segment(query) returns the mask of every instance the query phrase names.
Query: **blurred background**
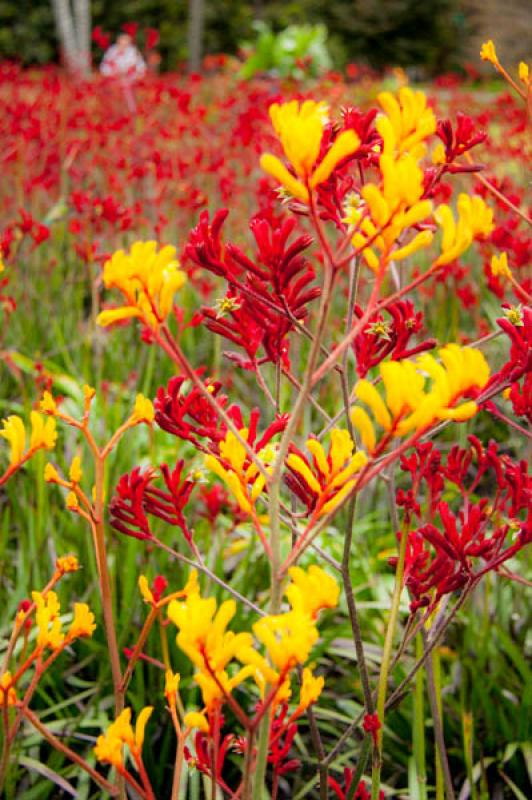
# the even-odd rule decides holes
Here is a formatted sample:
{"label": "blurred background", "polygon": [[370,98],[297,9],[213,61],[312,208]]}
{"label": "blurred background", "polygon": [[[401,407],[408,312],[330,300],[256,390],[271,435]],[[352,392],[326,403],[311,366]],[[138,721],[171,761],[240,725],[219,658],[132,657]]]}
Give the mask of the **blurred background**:
{"label": "blurred background", "polygon": [[532,3],[526,0],[341,0],[92,0],[0,0],[0,58],[18,61],[26,65],[41,64],[72,58],[72,48],[83,52],[85,69],[100,61],[103,39],[90,35],[94,29],[114,38],[124,23],[137,23],[141,32],[151,28],[158,32],[157,63],[161,70],[212,68],[216,61],[208,58],[219,54],[234,55],[247,62],[247,72],[285,73],[295,69],[344,69],[350,64],[368,65],[375,69],[396,65],[417,70],[423,78],[438,73],[479,69],[478,53],[481,42],[497,33],[497,51],[514,63],[531,55]]}

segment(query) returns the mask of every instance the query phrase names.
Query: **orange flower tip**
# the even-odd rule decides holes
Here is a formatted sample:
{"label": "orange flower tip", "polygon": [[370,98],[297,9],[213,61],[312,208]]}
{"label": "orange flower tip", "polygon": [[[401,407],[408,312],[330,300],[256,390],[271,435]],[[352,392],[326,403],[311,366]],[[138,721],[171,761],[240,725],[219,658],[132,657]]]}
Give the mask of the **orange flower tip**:
{"label": "orange flower tip", "polygon": [[96,393],[96,392],[95,388],[88,385],[89,384],[84,384],[83,388],[83,392],[84,398],[86,402],[90,402],[94,397]]}
{"label": "orange flower tip", "polygon": [[74,492],[70,491],[67,495],[65,503],[67,509],[73,512],[79,512],[79,502],[77,497]]}
{"label": "orange flower tip", "polygon": [[107,327],[115,323],[128,319],[141,317],[140,311],[133,307],[121,307],[123,308],[107,309],[99,313],[96,319],[96,324],[102,327]]}
{"label": "orange flower tip", "polygon": [[440,141],[436,146],[432,154],[432,163],[436,165],[444,165],[446,162],[446,157],[444,145]]}
{"label": "orange flower tip", "polygon": [[150,424],[153,422],[155,414],[154,407],[152,401],[141,394],[137,394],[135,402],[134,409],[132,416],[132,423],[137,424],[143,423]]}
{"label": "orange flower tip", "polygon": [[50,463],[46,463],[44,471],[44,480],[49,483],[59,483],[61,480],[60,476],[56,468]]}
{"label": "orange flower tip", "polygon": [[140,575],[138,581],[138,587],[141,594],[145,602],[150,604],[154,604],[155,600],[152,591],[150,590],[148,581],[145,575]]}
{"label": "orange flower tip", "polygon": [[11,672],[8,670],[3,673],[0,679],[0,705],[4,705],[7,701],[7,706],[12,706],[16,704],[17,700],[16,692],[12,682],[12,677]]}
{"label": "orange flower tip", "polygon": [[180,673],[174,673],[170,670],[167,670],[165,674],[165,696],[170,706],[175,706],[177,693],[179,689],[180,679]]}
{"label": "orange flower tip", "polygon": [[71,482],[76,484],[80,483],[82,477],[81,460],[79,456],[75,456],[72,461],[69,472],[69,477]]}
{"label": "orange flower tip", "polygon": [[60,557],[56,560],[56,569],[63,574],[77,571],[81,568],[78,560],[76,556],[72,555],[68,555]]}
{"label": "orange flower tip", "polygon": [[311,188],[315,188],[318,185],[325,182],[340,163],[349,156],[354,154],[360,145],[360,140],[356,133],[352,130],[346,130],[341,132],[328,151],[321,162],[313,173],[309,183]]}
{"label": "orange flower tip", "polygon": [[145,730],[146,725],[153,711],[153,706],[147,706],[139,713],[135,728],[135,745],[138,750],[141,750],[144,742]]}
{"label": "orange flower tip", "polygon": [[506,252],[503,252],[499,255],[493,254],[491,261],[491,272],[493,276],[511,280],[512,276],[511,268],[509,268],[507,254]]}
{"label": "orange flower tip", "polygon": [[74,616],[72,624],[68,634],[69,638],[73,639],[85,637],[91,637],[96,627],[94,614],[90,610],[88,605],[84,603],[75,603],[74,608]]}
{"label": "orange flower tip", "polygon": [[26,434],[24,424],[21,418],[16,415],[11,415],[2,421],[3,427],[0,431],[0,436],[6,440],[10,446],[10,458],[9,463],[11,467],[15,467],[21,462],[24,457],[24,453],[26,441]]}
{"label": "orange flower tip", "polygon": [[198,595],[200,591],[199,584],[198,575],[198,571],[195,569],[191,569],[188,580],[183,590],[185,596],[189,596],[194,594]]}
{"label": "orange flower tip", "polygon": [[49,450],[54,449],[57,439],[56,421],[53,417],[45,421],[41,414],[35,411],[31,411],[30,416],[31,429],[30,444],[30,451],[35,451],[42,448]]}
{"label": "orange flower tip", "polygon": [[303,678],[300,693],[299,710],[305,710],[319,699],[324,685],[324,677],[314,677],[311,670],[308,668],[303,669]]}
{"label": "orange flower tip", "polygon": [[49,391],[45,391],[39,405],[41,411],[46,414],[55,414],[57,411],[57,405],[52,395]]}
{"label": "orange flower tip", "polygon": [[492,40],[489,40],[483,44],[480,51],[480,56],[483,61],[488,61],[495,65],[499,64],[496,52],[495,46]]}
{"label": "orange flower tip", "polygon": [[407,244],[391,253],[390,258],[391,260],[400,261],[414,254],[420,250],[429,247],[435,235],[430,231],[426,230],[420,232]]}
{"label": "orange flower tip", "polygon": [[457,407],[445,409],[438,415],[440,419],[449,420],[460,422],[469,420],[478,412],[478,406],[474,401],[470,401],[457,406]]}

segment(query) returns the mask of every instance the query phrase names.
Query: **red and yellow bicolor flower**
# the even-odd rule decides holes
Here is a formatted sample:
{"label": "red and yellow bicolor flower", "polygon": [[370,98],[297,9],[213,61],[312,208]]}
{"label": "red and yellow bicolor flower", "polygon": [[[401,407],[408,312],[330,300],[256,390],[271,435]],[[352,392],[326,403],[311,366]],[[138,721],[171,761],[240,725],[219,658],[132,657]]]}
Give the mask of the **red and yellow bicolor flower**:
{"label": "red and yellow bicolor flower", "polygon": [[353,130],[341,131],[320,161],[320,156],[324,131],[328,121],[328,110],[325,103],[308,100],[302,103],[295,100],[284,104],[274,103],[269,110],[274,129],[279,139],[286,157],[294,171],[295,175],[274,155],[267,153],[262,155],[260,163],[263,170],[273,177],[294,197],[304,203],[309,203],[309,192],[328,179],[338,164],[357,150],[361,142]]}
{"label": "red and yellow bicolor flower", "polygon": [[416,431],[421,432],[427,430],[434,423],[443,420],[465,421],[475,415],[478,409],[477,403],[471,399],[460,402],[463,398],[480,391],[488,382],[490,371],[484,356],[478,349],[449,344],[438,351],[441,363],[430,354],[424,352],[414,361],[385,362],[380,365],[379,369],[384,391],[366,379],[359,380],[354,389],[354,395],[372,412],[373,420],[364,407],[356,405],[351,412],[351,421],[357,429],[368,452],[375,453],[379,440],[375,423],[384,430],[386,437],[400,437]]}
{"label": "red and yellow bicolor flower", "polygon": [[379,93],[378,100],[384,113],[377,118],[376,126],[382,138],[382,151],[379,159],[380,183],[366,183],[361,190],[359,203],[348,210],[345,221],[358,227],[351,240],[356,249],[361,251],[369,267],[376,271],[390,260],[399,261],[432,244],[433,233],[428,230],[417,232],[411,239],[394,248],[400,237],[410,228],[425,220],[432,212],[432,201],[423,198],[424,190],[424,174],[419,164],[426,151],[425,141],[436,129],[436,120],[432,111],[427,105],[426,97],[422,91],[413,92],[409,87],[402,87],[397,98],[389,92]]}
{"label": "red and yellow bicolor flower", "polygon": [[482,198],[461,193],[458,197],[457,205],[458,219],[456,219],[451,208],[445,204],[440,205],[435,212],[435,218],[442,229],[441,254],[435,263],[440,266],[448,264],[460,256],[468,249],[475,238],[488,236],[493,230],[494,226],[493,219],[493,211],[486,204]]}
{"label": "red and yellow bicolor flower", "polygon": [[4,475],[0,475],[0,485],[27,461],[40,449],[51,450],[55,447],[57,438],[56,423],[54,419],[46,419],[36,411],[31,411],[30,416],[30,433],[28,447],[26,447],[27,437],[26,427],[22,418],[16,415],[11,415],[2,421],[2,427],[0,431],[0,437],[4,438],[9,444],[10,448],[8,467]]}
{"label": "red and yellow bicolor flower", "polygon": [[236,634],[226,629],[237,611],[234,600],[225,601],[218,609],[215,598],[202,598],[198,592],[192,594],[184,601],[172,601],[168,608],[168,617],[178,627],[177,644],[197,668],[195,680],[201,689],[205,707],[210,710],[221,703],[225,695],[231,694],[234,688],[254,672],[254,668],[250,666],[243,667],[230,677],[227,668],[234,659],[239,648],[252,645],[252,635],[246,632]]}
{"label": "red and yellow bicolor flower", "polygon": [[[218,607],[215,598],[202,598],[198,590],[184,601],[171,601],[168,610],[169,619],[178,627],[177,644],[196,667],[195,681],[201,688],[204,710],[187,714],[184,719],[185,725],[209,732],[209,717],[218,710],[237,686],[250,677],[264,698],[266,686],[274,690],[270,696],[271,702],[275,705],[290,698],[290,672],[307,661],[311,650],[319,635],[316,625],[319,611],[337,606],[339,595],[339,587],[335,580],[318,566],[312,566],[307,570],[295,567],[288,570],[291,579],[285,591],[290,607],[289,611],[275,615],[265,615],[253,625],[253,635],[247,631],[236,633],[228,628],[237,610],[234,600],[225,601]],[[314,678],[310,670],[305,670],[297,714],[317,699],[323,687],[323,678]],[[172,695],[177,685],[170,672],[167,677],[167,695]],[[265,647],[265,653],[258,648],[255,639]]]}
{"label": "red and yellow bicolor flower", "polygon": [[367,462],[367,454],[361,451],[354,452],[354,443],[348,431],[340,429],[332,429],[330,436],[330,445],[327,453],[317,438],[309,438],[306,442],[306,447],[312,457],[312,461],[301,451],[293,445],[286,462],[290,472],[287,482],[296,495],[304,501],[314,517],[319,517],[333,511],[353,489],[357,481],[357,474]]}
{"label": "red and yellow bicolor flower", "polygon": [[168,245],[158,250],[156,241],[137,241],[131,247],[129,253],[119,249],[104,265],[103,280],[106,289],[116,288],[122,295],[125,301],[121,307],[103,310],[98,316],[97,323],[104,327],[116,322],[132,318],[137,318],[150,329],[156,330],[166,319],[172,309],[175,293],[186,283],[186,275],[180,268],[179,262],[176,257],[176,248]]}
{"label": "red and yellow bicolor flower", "polygon": [[154,708],[147,706],[139,713],[134,731],[131,724],[131,708],[125,708],[116,719],[112,722],[104,733],[98,737],[94,752],[98,762],[110,764],[122,770],[124,764],[123,747],[127,745],[136,763],[141,761],[141,755],[145,734],[145,727]]}

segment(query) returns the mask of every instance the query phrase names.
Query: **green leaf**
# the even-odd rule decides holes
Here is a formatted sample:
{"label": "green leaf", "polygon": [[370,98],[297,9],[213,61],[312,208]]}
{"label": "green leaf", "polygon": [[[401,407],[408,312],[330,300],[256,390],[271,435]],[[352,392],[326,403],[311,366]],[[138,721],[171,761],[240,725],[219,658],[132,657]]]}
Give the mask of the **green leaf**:
{"label": "green leaf", "polygon": [[22,756],[19,759],[19,763],[30,771],[39,773],[62,789],[73,797],[78,797],[77,792],[75,788],[55,771],[33,758]]}

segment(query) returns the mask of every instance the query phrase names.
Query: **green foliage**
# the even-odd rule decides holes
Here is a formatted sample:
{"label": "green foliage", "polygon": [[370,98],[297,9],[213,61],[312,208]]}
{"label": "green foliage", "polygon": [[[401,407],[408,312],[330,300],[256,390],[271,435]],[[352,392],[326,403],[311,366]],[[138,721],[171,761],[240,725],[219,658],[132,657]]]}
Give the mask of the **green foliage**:
{"label": "green foliage", "polygon": [[240,73],[243,78],[248,79],[258,74],[268,72],[276,76],[302,78],[306,75],[315,76],[331,68],[332,64],[327,47],[327,28],[323,25],[290,25],[276,35],[266,23],[259,22],[254,25],[258,35],[255,43],[243,45],[246,49],[251,48],[251,52]]}
{"label": "green foliage", "polygon": [[329,30],[342,42],[348,59],[361,59],[376,67],[387,65],[424,65],[434,72],[448,68],[456,57],[460,41],[460,29],[459,0],[433,0],[429,3],[419,3],[414,0],[388,0],[384,3],[377,0],[336,0],[329,4],[319,3],[320,8],[327,16]]}
{"label": "green foliage", "polygon": [[23,0],[16,2],[9,0],[0,0],[0,57],[6,59],[21,59],[27,63],[45,63],[57,57],[57,46],[55,40],[55,33],[53,16],[50,2],[36,2],[32,0]]}
{"label": "green foliage", "polygon": [[[335,67],[351,61],[364,61],[376,67],[387,65],[425,65],[432,73],[452,66],[460,55],[459,48],[466,34],[460,0],[435,0],[421,5],[413,0],[330,0],[311,0],[256,2],[241,0],[205,0],[204,53],[236,53],[242,41],[253,39],[257,19],[260,23],[255,61],[246,64],[246,72],[275,70],[281,75],[293,75],[296,70],[292,63],[299,57],[310,54],[317,69],[327,68],[331,54]],[[187,58],[186,44],[188,3],[171,0],[131,0],[127,3],[108,0],[92,0],[92,22],[114,35],[125,21],[137,21],[141,27],[156,27],[161,33],[160,49],[164,68],[175,68]],[[26,64],[46,62],[59,57],[58,46],[50,0],[0,0],[0,58],[19,59]],[[330,33],[326,45],[324,24]],[[95,61],[102,55],[95,49]]]}

